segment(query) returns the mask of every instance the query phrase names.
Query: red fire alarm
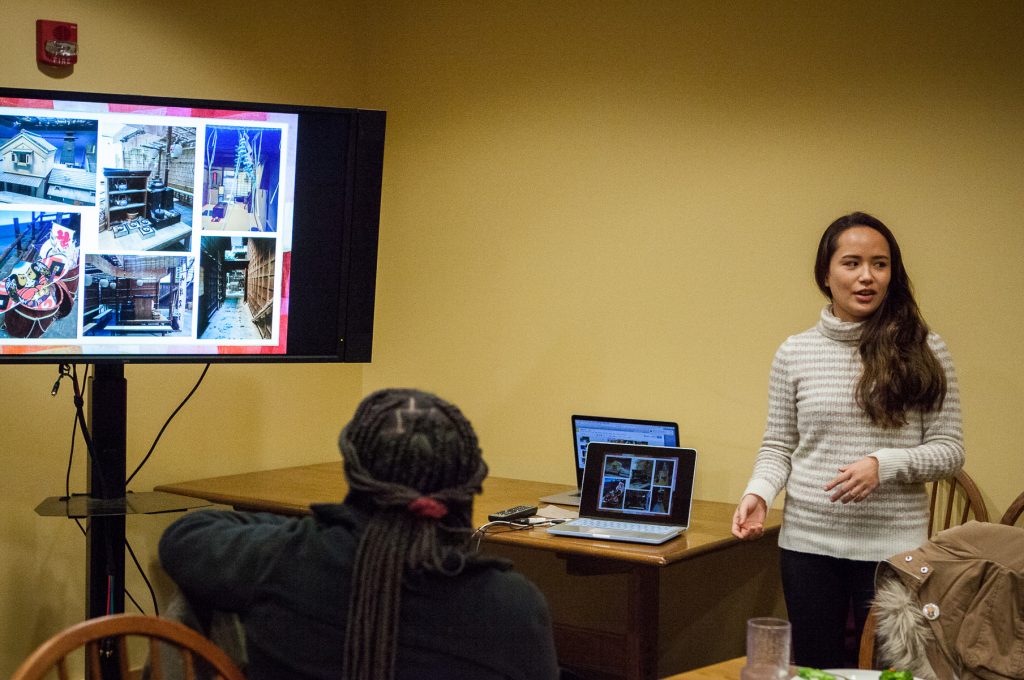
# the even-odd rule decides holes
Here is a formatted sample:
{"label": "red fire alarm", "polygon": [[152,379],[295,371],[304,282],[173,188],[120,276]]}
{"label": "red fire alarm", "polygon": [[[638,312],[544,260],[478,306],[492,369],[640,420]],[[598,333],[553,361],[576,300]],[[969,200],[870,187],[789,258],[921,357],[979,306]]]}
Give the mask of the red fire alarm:
{"label": "red fire alarm", "polygon": [[77,24],[73,23],[45,20],[37,20],[37,61],[41,63],[59,66],[68,66],[76,63],[78,53]]}

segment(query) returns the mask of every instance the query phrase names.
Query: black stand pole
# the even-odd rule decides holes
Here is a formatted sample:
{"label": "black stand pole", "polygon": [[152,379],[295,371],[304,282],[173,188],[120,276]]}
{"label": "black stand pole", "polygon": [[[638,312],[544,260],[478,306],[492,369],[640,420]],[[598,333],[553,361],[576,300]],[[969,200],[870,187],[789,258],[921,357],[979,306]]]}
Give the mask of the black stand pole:
{"label": "black stand pole", "polygon": [[[99,363],[94,365],[90,386],[88,425],[90,436],[92,447],[88,470],[88,493],[45,498],[36,509],[38,515],[86,519],[86,619],[125,612],[125,532],[127,515],[178,512],[209,505],[207,501],[159,492],[127,493],[126,484],[127,450],[127,384],[122,363]],[[104,660],[105,665],[114,656],[111,651]]]}
{"label": "black stand pole", "polygon": [[[94,450],[88,473],[88,490],[90,501],[101,504],[105,501],[123,504],[126,493],[127,383],[124,374],[124,365],[119,363],[96,363],[90,387],[89,418]],[[90,515],[87,519],[86,576],[87,580],[86,617],[91,618],[124,611],[125,558],[124,553],[126,517],[123,513],[111,515]]]}

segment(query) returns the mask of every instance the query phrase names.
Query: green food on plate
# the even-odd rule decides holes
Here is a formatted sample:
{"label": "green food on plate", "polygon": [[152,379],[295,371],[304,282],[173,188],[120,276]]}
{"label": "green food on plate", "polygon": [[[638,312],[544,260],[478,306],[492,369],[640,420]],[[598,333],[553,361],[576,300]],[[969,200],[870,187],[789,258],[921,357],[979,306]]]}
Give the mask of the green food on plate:
{"label": "green food on plate", "polygon": [[800,667],[798,670],[798,677],[803,679],[812,680],[836,680],[835,676],[822,670],[804,667]]}

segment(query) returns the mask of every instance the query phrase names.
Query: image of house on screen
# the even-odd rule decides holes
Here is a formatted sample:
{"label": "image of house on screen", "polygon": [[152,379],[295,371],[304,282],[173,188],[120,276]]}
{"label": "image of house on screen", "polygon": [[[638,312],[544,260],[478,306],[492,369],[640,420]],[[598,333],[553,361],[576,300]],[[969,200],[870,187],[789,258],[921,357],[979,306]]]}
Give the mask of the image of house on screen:
{"label": "image of house on screen", "polygon": [[271,237],[215,237],[203,236],[201,243],[201,286],[198,304],[198,334],[201,339],[266,339],[271,337],[273,328],[276,257],[275,252],[276,240]]}
{"label": "image of house on screen", "polygon": [[0,116],[0,203],[96,205],[97,120],[25,116]]}
{"label": "image of house on screen", "polygon": [[20,211],[0,209],[0,338],[74,338],[77,334],[77,296],[79,281],[79,252],[81,216],[77,213]]}
{"label": "image of house on screen", "polygon": [[276,128],[212,126],[206,128],[204,152],[202,230],[207,231],[271,232],[277,231],[278,198],[280,182],[281,131]]}
{"label": "image of house on screen", "polygon": [[188,251],[191,247],[196,154],[196,127],[105,123],[100,132],[100,155],[102,170],[100,185],[100,215],[97,241],[104,252],[138,251]]}
{"label": "image of house on screen", "polygon": [[185,256],[147,256],[105,254],[85,256],[83,335],[98,337],[110,336],[155,337],[192,337],[192,310],[191,297],[194,278],[194,258]]}

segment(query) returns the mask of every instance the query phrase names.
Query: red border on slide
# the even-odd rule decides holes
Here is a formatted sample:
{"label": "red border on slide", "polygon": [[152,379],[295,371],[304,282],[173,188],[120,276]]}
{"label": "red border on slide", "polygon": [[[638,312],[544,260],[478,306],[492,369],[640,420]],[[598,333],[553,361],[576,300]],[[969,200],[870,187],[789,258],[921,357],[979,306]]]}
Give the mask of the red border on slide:
{"label": "red border on slide", "polygon": [[[266,121],[268,117],[268,112],[211,109],[165,106],[158,106],[142,104],[90,103],[96,109],[86,109],[80,113],[106,112],[111,113],[137,113],[168,116],[217,118],[243,120]],[[56,100],[35,99],[27,98],[0,98],[0,106],[16,108],[29,108],[54,110]]]}

